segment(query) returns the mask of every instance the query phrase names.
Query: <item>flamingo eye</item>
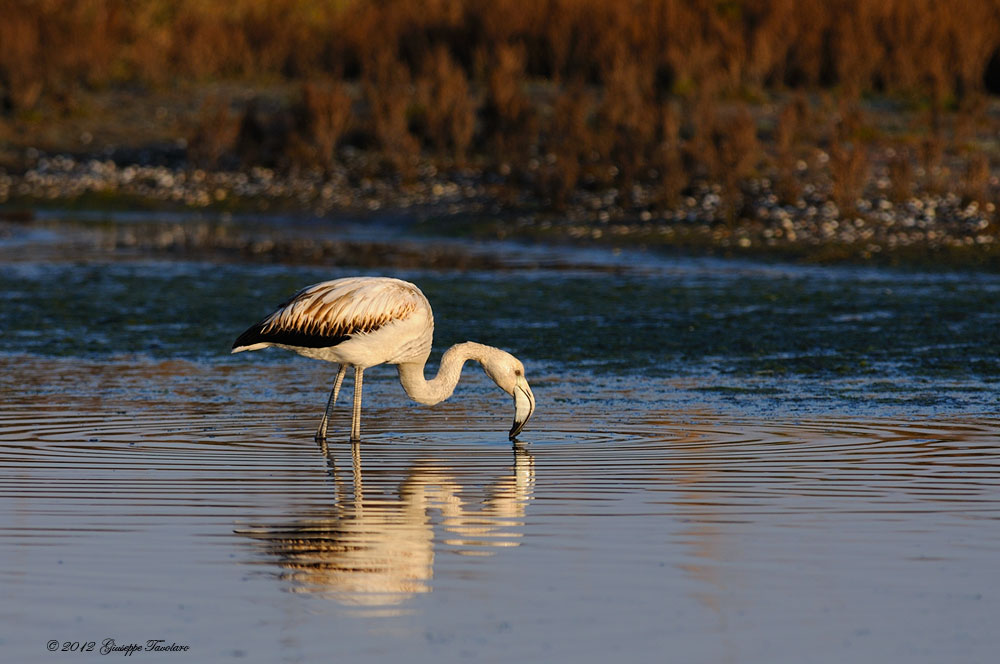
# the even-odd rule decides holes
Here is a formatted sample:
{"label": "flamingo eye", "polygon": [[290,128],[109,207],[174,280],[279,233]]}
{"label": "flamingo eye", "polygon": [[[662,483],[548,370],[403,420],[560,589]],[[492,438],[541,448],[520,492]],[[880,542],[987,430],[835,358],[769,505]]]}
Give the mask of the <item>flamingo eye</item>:
{"label": "flamingo eye", "polygon": [[519,369],[515,369],[514,373],[518,376],[522,375],[522,371]]}

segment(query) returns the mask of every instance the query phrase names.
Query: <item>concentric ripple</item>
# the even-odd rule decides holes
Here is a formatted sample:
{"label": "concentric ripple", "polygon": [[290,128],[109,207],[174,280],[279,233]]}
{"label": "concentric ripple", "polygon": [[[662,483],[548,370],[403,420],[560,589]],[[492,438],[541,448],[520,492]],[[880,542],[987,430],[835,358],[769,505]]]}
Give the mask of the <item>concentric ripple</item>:
{"label": "concentric ripple", "polygon": [[[60,406],[0,409],[0,496],[25,502],[28,512],[74,514],[76,526],[144,515],[161,508],[220,523],[238,522],[262,511],[281,510],[294,501],[296,512],[316,518],[355,521],[370,506],[369,497],[395,494],[395,508],[405,512],[411,502],[439,507],[470,491],[489,503],[489,490],[516,496],[517,509],[453,517],[491,521],[524,509],[533,496],[536,475],[541,493],[575,505],[579,512],[611,510],[615,494],[639,495],[643,513],[702,513],[709,509],[738,514],[748,511],[797,512],[804,496],[821,501],[809,509],[824,511],[911,512],[958,512],[996,517],[1000,511],[1000,421],[859,421],[843,418],[796,420],[742,420],[730,417],[651,415],[626,423],[583,425],[568,412],[542,414],[512,454],[492,416],[472,429],[478,399],[453,407],[444,415],[423,409],[398,420],[402,403],[373,409],[365,424],[372,431],[352,454],[348,444],[332,439],[323,449],[311,440],[314,418],[285,412],[226,413],[141,411],[135,414],[68,411]],[[39,528],[38,533],[60,531],[50,524]],[[466,423],[458,428],[444,427],[454,420]]]}

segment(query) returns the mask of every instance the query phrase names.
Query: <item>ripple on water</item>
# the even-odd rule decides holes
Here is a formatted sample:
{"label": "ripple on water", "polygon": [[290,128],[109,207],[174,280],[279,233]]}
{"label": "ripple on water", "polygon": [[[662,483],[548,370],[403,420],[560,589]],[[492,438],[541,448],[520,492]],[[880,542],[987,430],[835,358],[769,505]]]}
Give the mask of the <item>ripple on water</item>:
{"label": "ripple on water", "polygon": [[[505,440],[506,413],[483,412],[492,401],[476,392],[441,409],[410,409],[399,396],[383,393],[366,413],[364,443],[355,447],[335,437],[324,449],[312,440],[316,404],[262,401],[219,406],[176,398],[168,410],[139,405],[107,413],[83,400],[74,407],[46,404],[44,395],[0,406],[0,547],[0,579],[31,579],[31,595],[19,594],[18,612],[47,613],[67,588],[94,589],[112,606],[130,606],[149,594],[183,604],[200,588],[219,598],[211,615],[251,606],[265,625],[292,596],[308,601],[301,615],[334,610],[368,621],[426,620],[451,602],[469,603],[481,593],[508,598],[533,622],[545,619],[547,601],[583,610],[578,589],[608,578],[606,606],[629,625],[671,607],[691,629],[706,629],[697,607],[744,601],[733,588],[761,579],[754,592],[796,594],[815,567],[896,580],[911,561],[956,559],[975,570],[993,564],[982,557],[1000,547],[997,531],[980,527],[1000,519],[1000,421],[994,419],[915,421],[829,417],[758,419],[711,414],[646,411],[611,423],[581,420],[577,405],[548,403],[515,448]],[[189,626],[184,633],[203,647],[217,637]],[[331,622],[323,617],[314,634],[326,634]]]}
{"label": "ripple on water", "polygon": [[[826,419],[750,421],[734,418],[661,416],[604,427],[581,425],[577,419],[542,416],[523,437],[533,466],[544,477],[546,490],[569,500],[641,491],[650,506],[671,500],[662,495],[698,492],[702,499],[738,511],[752,501],[756,508],[794,511],[801,496],[826,498],[821,510],[994,510],[1000,462],[997,452],[998,422],[987,418],[976,422]],[[255,509],[259,495],[300,496],[324,507],[337,498],[329,494],[328,479],[338,476],[329,464],[346,445],[332,442],[326,464],[311,439],[312,418],[284,413],[227,415],[194,413],[103,414],[67,411],[55,407],[0,410],[0,494],[96,517],[103,512],[94,505],[115,501],[135,507],[197,508],[197,515],[206,516],[204,501],[219,500],[218,519],[241,518],[240,507]],[[511,459],[492,419],[469,427],[478,418],[467,412],[460,429],[454,426],[463,409],[453,409],[445,421],[426,411],[400,425],[397,410],[373,408],[365,424],[370,433],[359,450],[378,491],[390,491],[379,479],[400,485],[414,468],[428,465],[471,478]],[[671,509],[700,509],[692,502]]]}
{"label": "ripple on water", "polygon": [[[535,449],[544,450],[548,481],[557,481],[569,493],[594,494],[596,489],[627,492],[643,486],[649,504],[670,504],[672,510],[699,512],[724,508],[731,513],[765,508],[774,513],[808,511],[904,513],[915,511],[930,511],[997,514],[1000,461],[997,446],[999,432],[997,420],[927,422],[886,419],[862,421],[846,418],[771,420],[766,421],[713,417],[687,421],[674,418],[659,418],[602,433],[563,427],[557,432],[541,431]],[[682,497],[697,494],[697,501]]]}

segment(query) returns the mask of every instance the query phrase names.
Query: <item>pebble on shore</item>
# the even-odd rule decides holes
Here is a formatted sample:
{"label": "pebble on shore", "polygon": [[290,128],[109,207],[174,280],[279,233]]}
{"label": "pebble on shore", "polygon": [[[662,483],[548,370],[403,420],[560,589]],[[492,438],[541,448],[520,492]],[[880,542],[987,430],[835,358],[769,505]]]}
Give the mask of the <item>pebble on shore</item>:
{"label": "pebble on shore", "polygon": [[[192,208],[245,204],[256,208],[306,210],[319,216],[337,213],[408,211],[423,217],[466,216],[477,219],[502,218],[509,229],[502,234],[565,237],[578,240],[631,241],[655,245],[701,246],[744,251],[837,245],[852,247],[863,258],[902,247],[993,247],[999,240],[994,205],[967,201],[955,193],[919,193],[901,202],[890,201],[886,176],[877,174],[866,195],[854,202],[853,209],[841,211],[826,187],[806,183],[798,199],[791,203],[780,201],[772,182],[764,176],[744,182],[739,216],[735,221],[719,185],[704,182],[689,189],[672,207],[654,204],[656,191],[645,185],[633,185],[626,205],[618,191],[575,191],[567,208],[557,213],[547,210],[545,201],[504,181],[503,176],[471,169],[445,175],[429,164],[419,168],[415,176],[404,181],[398,178],[351,177],[360,164],[347,162],[327,173],[283,174],[257,166],[244,171],[210,171],[177,167],[118,164],[114,161],[39,155],[32,167],[21,174],[0,173],[0,203],[57,205],[94,194]],[[363,155],[352,155],[354,162],[367,158]]]}

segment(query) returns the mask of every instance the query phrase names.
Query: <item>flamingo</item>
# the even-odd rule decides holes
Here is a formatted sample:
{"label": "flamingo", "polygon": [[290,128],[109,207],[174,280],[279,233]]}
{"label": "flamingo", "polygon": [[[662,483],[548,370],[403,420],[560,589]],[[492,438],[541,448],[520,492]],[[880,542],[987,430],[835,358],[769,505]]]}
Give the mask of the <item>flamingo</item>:
{"label": "flamingo", "polygon": [[397,279],[384,277],[349,277],[314,284],[300,290],[269,315],[243,332],[233,344],[232,353],[256,350],[274,346],[290,350],[310,358],[338,363],[339,369],[316,435],[317,441],[325,441],[329,420],[348,366],[354,366],[354,399],[350,442],[360,442],[360,429],[363,373],[366,368],[385,363],[396,365],[400,381],[407,395],[420,404],[433,405],[450,397],[458,383],[464,363],[470,359],[479,362],[488,376],[503,390],[514,398],[515,414],[509,437],[513,442],[535,410],[535,399],[525,376],[523,364],[514,356],[500,349],[473,342],[459,343],[448,349],[442,357],[437,375],[431,381],[424,378],[424,368],[431,349],[434,323],[429,301],[415,284]]}

